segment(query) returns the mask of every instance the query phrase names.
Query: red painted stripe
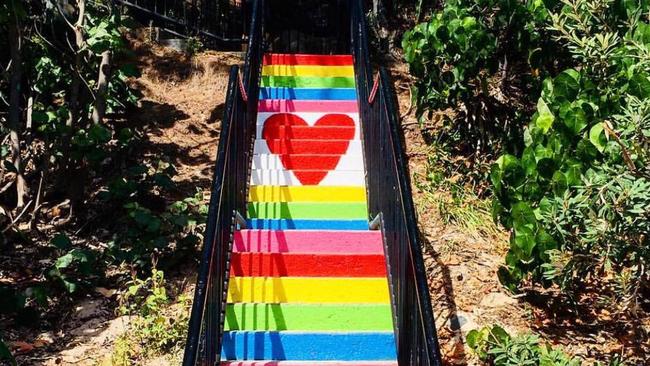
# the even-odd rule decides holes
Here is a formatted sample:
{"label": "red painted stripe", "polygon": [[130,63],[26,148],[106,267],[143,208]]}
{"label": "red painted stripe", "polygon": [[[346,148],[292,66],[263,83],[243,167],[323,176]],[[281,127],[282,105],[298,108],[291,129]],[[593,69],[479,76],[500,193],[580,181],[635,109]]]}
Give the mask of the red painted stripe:
{"label": "red painted stripe", "polygon": [[353,59],[352,55],[318,55],[296,54],[264,54],[264,65],[310,65],[333,66],[340,66],[353,65]]}
{"label": "red painted stripe", "polygon": [[258,112],[287,112],[291,113],[296,112],[313,112],[336,113],[358,113],[359,111],[357,101],[335,101],[329,100],[317,101],[297,100],[275,99],[263,99],[259,101],[258,108]]}
{"label": "red painted stripe", "polygon": [[234,239],[233,252],[292,253],[310,253],[371,254],[384,254],[381,231],[341,231],[277,230],[242,230],[235,232]]}
{"label": "red painted stripe", "polygon": [[266,142],[271,152],[275,154],[316,154],[320,153],[335,154],[345,154],[348,149],[349,144],[349,140],[284,140],[276,139],[268,140],[267,138]]}
{"label": "red painted stripe", "polygon": [[327,166],[336,167],[341,158],[341,155],[309,154],[284,154],[279,156],[283,166],[286,169],[293,170],[297,169],[308,170],[316,170],[323,169],[320,167]]}
{"label": "red painted stripe", "polygon": [[231,261],[231,275],[237,276],[260,277],[386,277],[385,261],[383,255],[360,255],[338,254],[301,254],[279,253],[233,253]]}
{"label": "red painted stripe", "polygon": [[280,139],[318,139],[327,136],[327,138],[336,139],[350,139],[354,137],[355,127],[351,126],[299,126],[287,124],[285,125],[280,125],[276,126],[275,136],[273,137]]}

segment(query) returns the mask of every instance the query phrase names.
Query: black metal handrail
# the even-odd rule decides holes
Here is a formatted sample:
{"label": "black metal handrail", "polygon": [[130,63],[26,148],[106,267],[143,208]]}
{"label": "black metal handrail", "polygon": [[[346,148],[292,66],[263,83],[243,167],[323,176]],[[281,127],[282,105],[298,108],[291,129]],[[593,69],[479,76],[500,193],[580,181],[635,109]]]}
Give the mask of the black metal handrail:
{"label": "black metal handrail", "polygon": [[148,22],[152,21],[158,26],[175,35],[184,37],[195,36],[201,37],[205,42],[219,46],[236,46],[245,43],[247,31],[246,27],[249,23],[247,4],[247,0],[114,0],[118,3],[130,8],[137,19]]}
{"label": "black metal handrail", "polygon": [[349,0],[268,0],[267,28],[273,52],[280,53],[307,53],[336,54],[347,53],[349,49]]}
{"label": "black metal handrail", "polygon": [[220,348],[223,331],[233,236],[238,224],[237,213],[245,213],[254,141],[256,133],[257,109],[261,68],[264,20],[264,0],[255,0],[253,6],[251,28],[243,75],[237,65],[231,68],[225,107],[213,180],[203,249],[194,296],[183,362],[183,366],[214,365],[220,361]]}
{"label": "black metal handrail", "polygon": [[385,244],[392,300],[398,359],[399,365],[429,366],[442,364],[417,225],[398,115],[396,100],[388,72],[383,67],[374,78],[369,59],[366,20],[361,0],[352,0],[351,25],[351,39],[354,58],[367,178],[369,212],[372,217],[379,216]]}

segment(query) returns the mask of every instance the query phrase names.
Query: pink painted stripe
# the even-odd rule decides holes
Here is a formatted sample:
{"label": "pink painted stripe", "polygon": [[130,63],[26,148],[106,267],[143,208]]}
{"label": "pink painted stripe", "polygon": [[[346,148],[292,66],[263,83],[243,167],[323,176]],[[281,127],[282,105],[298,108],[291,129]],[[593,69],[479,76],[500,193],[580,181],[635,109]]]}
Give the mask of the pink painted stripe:
{"label": "pink painted stripe", "polygon": [[352,100],[346,101],[335,100],[329,101],[290,100],[278,99],[264,99],[259,101],[258,112],[316,112],[339,113],[358,113],[359,111],[357,101]]}
{"label": "pink painted stripe", "polygon": [[383,254],[383,244],[380,231],[325,231],[303,230],[242,230],[235,233],[233,249],[234,252],[285,253],[328,253],[351,254]]}
{"label": "pink painted stripe", "polygon": [[398,366],[397,361],[320,361],[311,361],[307,362],[303,361],[222,361],[220,366]]}

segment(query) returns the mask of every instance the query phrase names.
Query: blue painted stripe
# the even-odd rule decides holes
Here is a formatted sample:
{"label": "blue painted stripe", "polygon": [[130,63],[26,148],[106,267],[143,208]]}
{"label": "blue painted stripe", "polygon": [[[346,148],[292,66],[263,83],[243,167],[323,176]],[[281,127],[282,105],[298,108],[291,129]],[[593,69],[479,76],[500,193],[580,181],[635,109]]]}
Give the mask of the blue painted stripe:
{"label": "blue painted stripe", "polygon": [[321,220],[299,219],[247,219],[247,229],[257,229],[280,230],[294,229],[303,230],[368,230],[368,220]]}
{"label": "blue painted stripe", "polygon": [[264,88],[260,88],[260,99],[279,99],[302,100],[356,100],[356,89],[350,88],[325,88],[327,89],[308,88],[266,87]]}
{"label": "blue painted stripe", "polygon": [[396,356],[394,336],[392,332],[356,332],[352,333],[334,332],[305,332],[261,331],[226,331],[223,336],[222,359],[231,360],[291,360],[314,361],[370,361],[395,360]]}

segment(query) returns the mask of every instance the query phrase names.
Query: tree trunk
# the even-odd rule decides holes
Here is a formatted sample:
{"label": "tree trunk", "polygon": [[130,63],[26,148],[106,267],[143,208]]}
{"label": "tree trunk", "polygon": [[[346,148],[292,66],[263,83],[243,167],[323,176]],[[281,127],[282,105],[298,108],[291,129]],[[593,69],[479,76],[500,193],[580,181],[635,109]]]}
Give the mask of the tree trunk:
{"label": "tree trunk", "polygon": [[80,112],[80,89],[82,80],[80,75],[83,61],[82,52],[84,44],[84,38],[83,29],[85,17],[85,0],[77,0],[78,12],[78,17],[77,22],[73,25],[73,29],[75,36],[75,52],[73,76],[71,87],[70,102],[70,113],[66,126],[71,127],[78,121]]}
{"label": "tree trunk", "polygon": [[24,200],[27,194],[27,188],[23,172],[20,143],[20,132],[21,128],[20,123],[21,108],[20,104],[22,88],[21,81],[22,83],[22,42],[21,25],[17,17],[10,15],[9,33],[11,60],[10,89],[9,104],[10,104],[8,124],[10,131],[10,144],[12,156],[12,163],[16,170],[16,181],[17,207],[24,207]]}
{"label": "tree trunk", "polygon": [[103,120],[106,109],[106,95],[111,72],[111,60],[112,54],[110,50],[102,52],[102,59],[99,68],[99,70],[95,102],[92,113],[92,120],[94,124],[100,124]]}
{"label": "tree trunk", "polygon": [[382,0],[373,0],[372,3],[373,7],[372,12],[374,16],[375,20],[375,33],[379,42],[380,52],[385,53],[390,52],[389,35],[388,27],[388,23],[386,15],[386,10]]}

